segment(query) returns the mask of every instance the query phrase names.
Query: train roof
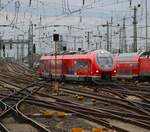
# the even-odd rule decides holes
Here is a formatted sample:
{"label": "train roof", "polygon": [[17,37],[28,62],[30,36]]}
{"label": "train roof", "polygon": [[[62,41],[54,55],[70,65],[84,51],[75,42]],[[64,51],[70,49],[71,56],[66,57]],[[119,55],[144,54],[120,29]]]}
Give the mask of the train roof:
{"label": "train roof", "polygon": [[[79,57],[83,59],[89,58],[89,55],[93,55],[98,53],[101,54],[110,54],[110,53],[104,50],[100,49],[101,50],[88,51],[84,52],[86,51],[82,52],[72,52],[72,50],[69,54],[65,53],[63,54],[59,54],[58,53],[57,58],[61,58],[64,57],[64,59],[70,58],[68,59],[73,58],[79,58]],[[54,58],[54,54],[46,54],[48,55],[43,55],[40,60],[45,60]]]}
{"label": "train roof", "polygon": [[129,57],[138,56],[138,53],[123,53],[118,55],[120,59],[121,58],[124,58]]}
{"label": "train roof", "polygon": [[142,55],[150,55],[150,51],[138,51],[140,52],[127,53],[122,53],[117,56],[121,57],[125,57],[123,58],[127,57],[131,57],[136,56],[140,57]]}
{"label": "train roof", "polygon": [[[58,55],[70,55],[81,54],[79,55],[83,54],[87,54],[99,52],[100,53],[110,53],[108,51],[101,49],[97,49],[99,50],[95,50],[83,51],[85,50],[79,51],[64,51],[57,54]],[[46,55],[51,55],[51,56],[55,55],[55,53],[51,53]]]}
{"label": "train roof", "polygon": [[140,52],[128,53],[122,53],[118,55],[117,56],[118,60],[137,60],[141,57],[139,56],[148,55],[150,56],[150,51],[138,51]]}

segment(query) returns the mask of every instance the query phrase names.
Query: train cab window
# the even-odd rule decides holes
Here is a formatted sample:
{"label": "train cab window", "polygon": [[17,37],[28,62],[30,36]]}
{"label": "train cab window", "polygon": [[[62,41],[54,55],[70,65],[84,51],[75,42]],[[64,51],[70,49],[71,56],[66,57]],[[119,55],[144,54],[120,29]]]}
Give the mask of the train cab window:
{"label": "train cab window", "polygon": [[150,56],[148,55],[141,55],[140,58],[150,58]]}
{"label": "train cab window", "polygon": [[150,52],[145,52],[139,57],[142,58],[150,58]]}
{"label": "train cab window", "polygon": [[97,55],[96,59],[97,57],[97,64],[103,69],[108,70],[113,68],[113,60],[111,56],[107,55],[105,55],[101,56],[103,55],[99,56],[101,55]]}
{"label": "train cab window", "polygon": [[102,64],[103,62],[104,65],[108,64],[112,64],[113,62],[112,58],[110,57],[99,57],[97,58],[98,64]]}
{"label": "train cab window", "polygon": [[88,62],[86,61],[77,61],[76,64],[76,69],[79,70],[84,69],[88,69]]}

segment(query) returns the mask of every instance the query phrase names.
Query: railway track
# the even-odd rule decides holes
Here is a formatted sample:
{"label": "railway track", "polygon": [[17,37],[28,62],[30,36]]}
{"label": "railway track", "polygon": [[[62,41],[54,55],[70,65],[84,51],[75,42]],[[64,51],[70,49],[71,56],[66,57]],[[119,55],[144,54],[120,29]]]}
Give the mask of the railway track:
{"label": "railway track", "polygon": [[[28,72],[20,71],[24,69],[23,67],[18,68],[18,65],[14,66],[9,63],[8,70],[12,69],[12,73],[6,72],[0,72],[0,81],[18,88],[17,91],[7,93],[0,94],[0,102],[2,107],[0,110],[1,113],[0,118],[2,121],[0,122],[1,130],[6,131],[6,132],[10,131],[10,127],[5,122],[6,119],[13,118],[16,126],[21,123],[28,124],[35,127],[37,132],[39,130],[44,131],[50,131],[43,122],[34,119],[25,114],[20,108],[24,103],[33,104],[46,108],[63,111],[67,112],[72,113],[78,117],[97,123],[107,128],[114,130],[118,132],[125,132],[130,131],[125,127],[121,127],[112,123],[108,119],[120,121],[125,123],[126,122],[135,126],[139,126],[141,128],[150,129],[150,115],[149,94],[150,92],[147,87],[149,85],[143,85],[143,90],[141,85],[133,84],[126,85],[119,83],[116,86],[113,81],[113,83],[106,84],[106,83],[100,85],[78,84],[77,83],[73,84],[71,83],[60,87],[58,91],[58,95],[53,94],[51,91],[49,95],[44,93],[48,91],[38,91],[42,88],[42,84],[47,87],[49,86],[49,83],[35,84],[31,87],[27,84],[31,84],[32,78],[36,80],[37,77],[33,75]],[[85,101],[79,101],[74,98],[75,95],[82,96],[88,100],[86,101],[91,103],[90,105]],[[45,97],[56,100],[54,102],[44,100]],[[127,98],[130,96],[138,98],[138,100],[131,100]],[[90,88],[81,89],[79,85],[85,86]],[[95,105],[94,106],[92,100],[96,100]],[[17,73],[16,69],[19,69],[19,72]],[[61,94],[64,93],[63,97]]]}
{"label": "railway track", "polygon": [[[32,94],[36,92],[42,88],[43,88],[44,85],[41,83],[35,82],[37,83],[34,83],[30,85],[29,86],[24,88],[19,91],[16,92],[12,94],[7,96],[0,100],[1,105],[3,110],[0,115],[1,122],[0,126],[0,130],[5,131],[3,132],[8,132],[8,130],[2,123],[5,118],[9,118],[7,117],[10,113],[12,117],[13,115],[13,119],[14,118],[18,120],[22,119],[27,122],[28,122],[34,126],[35,126],[41,131],[47,131],[45,132],[49,131],[41,125],[35,122],[24,116],[21,112],[16,109],[16,106],[19,102],[24,100],[31,96]],[[11,99],[15,97],[15,98],[19,98],[19,100],[13,100]]]}
{"label": "railway track", "polygon": [[[119,132],[126,132],[128,131],[122,128],[120,128],[114,125],[113,126],[110,124],[105,120],[99,117],[100,118],[95,118],[95,114],[94,116],[90,115],[92,116],[88,116],[86,112],[81,112],[80,108],[76,106],[77,108],[77,110],[76,110],[71,107],[72,108],[66,107],[68,105],[64,105],[64,102],[63,105],[67,108],[62,107],[62,104],[57,102],[53,103],[48,102],[44,101],[37,101],[39,102],[35,101],[32,101],[32,104],[34,104],[44,107],[53,109],[57,110],[61,110],[62,112],[62,110],[68,112],[73,113],[77,116],[88,120],[93,122],[98,123],[102,125],[107,128],[112,129],[114,129],[118,131]],[[22,105],[20,104],[24,102],[22,102],[18,105]],[[31,103],[30,101],[29,103]]]}
{"label": "railway track", "polygon": [[[93,107],[95,108],[94,110],[92,105],[92,107],[82,104],[84,105],[78,103],[72,102],[74,101],[69,101],[61,98],[61,99],[57,97],[54,97],[50,95],[50,97],[55,99],[58,100],[58,104],[63,106],[64,107],[65,105],[65,108],[69,107],[69,109],[73,109],[71,108],[76,107],[76,110],[79,111],[80,111],[79,105],[82,109],[85,109],[81,112],[86,112],[91,114],[97,112],[97,116],[95,113],[94,117],[97,117],[99,115],[104,118],[104,117],[117,119],[121,121],[127,122],[131,122],[129,123],[134,124],[144,128],[150,129],[150,126],[141,122],[144,120],[148,122],[149,120],[150,122],[150,118],[146,116],[143,116],[138,114],[123,112],[123,111],[121,112],[117,110],[117,111],[115,110],[107,109],[99,107]],[[91,107],[91,112],[88,111],[88,106],[90,110]],[[133,120],[137,119],[137,121],[135,121]],[[127,118],[132,118],[130,119]],[[56,102],[55,103],[56,105]],[[63,103],[60,103],[61,102]],[[122,117],[123,116],[125,117]]]}
{"label": "railway track", "polygon": [[[101,124],[102,124],[108,128],[110,128],[111,125],[105,120],[101,118],[103,117],[107,117],[112,118],[112,113],[111,116],[109,112],[105,113],[101,111],[97,110],[94,111],[93,109],[87,108],[86,107],[81,105],[81,103],[79,106],[79,104],[68,101],[68,102],[65,100],[61,100],[60,98],[54,97],[57,101],[54,103],[49,103],[44,101],[43,103],[43,101],[41,102],[42,101],[36,102],[32,102],[33,105],[34,103],[40,105],[44,107],[50,107],[50,108],[62,110],[77,114],[78,116],[86,119],[89,120],[100,123]],[[123,131],[123,129],[121,130],[118,126],[118,128],[114,126],[113,129],[115,129],[119,131]],[[50,95],[45,95],[45,94],[42,96],[47,96],[52,98],[52,96]],[[94,117],[90,117],[86,115],[91,115]],[[92,119],[96,117],[100,119],[94,119],[96,120]],[[140,123],[140,127],[141,125],[143,123]],[[126,120],[124,121],[128,121],[130,120]],[[126,130],[124,129],[124,131],[128,131]],[[137,120],[136,125],[138,122]],[[131,123],[132,121],[132,120],[130,121]],[[134,124],[135,122],[135,121],[133,122]],[[121,119],[122,121],[122,118]]]}
{"label": "railway track", "polygon": [[[85,114],[87,113],[81,113],[81,112],[76,110],[76,111],[73,110],[69,108],[65,109],[62,109],[62,105],[60,109],[60,105],[59,103],[55,104],[49,104],[49,102],[43,101],[32,99],[31,100],[27,99],[28,100],[23,100],[19,101],[17,105],[16,104],[16,108],[17,112],[21,113],[23,113],[19,111],[19,106],[21,102],[26,101],[27,101],[33,104],[33,103],[44,106],[47,106],[54,109],[58,109],[67,111],[72,112],[73,112],[78,115],[78,116],[86,119],[92,121],[99,123],[108,128],[115,129],[118,131],[121,131],[126,132],[126,130],[120,128],[115,126],[111,126],[108,122],[103,120],[100,118],[101,119],[96,119],[93,117],[89,117]],[[12,100],[15,100],[15,102],[19,100],[20,100],[21,97],[19,96],[14,96],[14,95],[10,97],[12,103]],[[34,121],[30,119],[31,122],[35,122]],[[27,118],[25,115],[23,117]]]}
{"label": "railway track", "polygon": [[114,103],[120,106],[125,106],[123,107],[131,108],[132,110],[132,107],[128,106],[130,107],[128,107],[124,101],[125,101],[125,100],[117,98],[110,97],[106,96],[101,96],[103,95],[99,96],[98,94],[89,93],[84,91],[83,93],[83,91],[79,91],[74,89],[69,89],[65,87],[66,88],[62,87],[64,88],[60,89],[61,91],[72,94],[77,95],[83,96],[89,98],[98,100],[110,103]]}
{"label": "railway track", "polygon": [[32,79],[28,79],[14,76],[10,75],[5,75],[7,74],[3,75],[5,74],[0,74],[0,77],[4,79],[2,80],[8,80],[12,82],[21,83],[29,84],[30,83],[34,80]]}
{"label": "railway track", "polygon": [[[37,78],[28,68],[20,66],[17,64],[13,63],[9,63],[4,61],[5,62],[0,62],[2,64],[0,70],[0,80],[2,85],[0,86],[4,87],[5,91],[7,88],[7,92],[1,90],[0,97],[0,131],[5,132],[13,131],[17,132],[13,129],[16,129],[20,126],[22,126],[23,127],[27,125],[26,129],[27,128],[31,126],[31,128],[34,128],[35,132],[40,131],[44,131],[46,132],[50,130],[48,130],[43,126],[42,125],[35,122],[26,117],[25,117],[23,113],[19,112],[16,106],[19,102],[24,100],[30,97],[34,93],[41,89],[44,85],[44,84],[38,81],[38,82],[33,83],[36,79]],[[21,128],[18,128],[21,130],[17,130],[18,132],[22,131]],[[9,123],[9,119],[12,123],[10,125]],[[15,89],[17,90],[12,90]]]}
{"label": "railway track", "polygon": [[[71,101],[66,100],[59,97],[51,96],[53,95],[44,94],[40,92],[36,93],[39,94],[41,96],[45,96],[51,98],[53,98],[58,101],[54,103],[38,100],[33,100],[37,97],[31,96],[35,98],[31,100],[30,101],[26,99],[25,102],[31,103],[33,104],[40,105],[44,107],[48,107],[50,108],[62,110],[72,112],[81,117],[94,122],[98,122],[99,124],[103,124],[105,127],[110,128],[111,124],[106,120],[103,118],[111,118],[122,121],[131,123],[132,124],[148,129],[149,129],[149,121],[150,121],[149,117],[145,116],[143,115],[145,114],[141,114],[141,111],[137,112],[136,114],[132,112],[131,113],[128,109],[121,112],[114,109],[108,109],[98,107],[94,107],[94,109],[92,105],[92,109],[87,107],[86,105],[79,103],[78,103]],[[68,94],[68,90],[70,90],[69,93],[72,94],[76,94],[80,95],[79,93],[75,93],[73,92],[78,90],[77,89],[75,90],[65,88],[61,88],[60,90],[64,89],[63,93],[64,92],[67,92]],[[111,126],[111,129],[115,129],[119,131],[128,131],[124,129],[116,126],[115,126],[112,128]],[[104,103],[106,103],[106,98],[112,100],[112,97],[106,96],[107,97],[103,98]],[[100,98],[101,95],[92,95],[92,93],[90,93],[90,95],[93,99],[93,96]],[[118,94],[118,96],[115,101],[120,99],[122,101],[124,101],[125,100],[120,98]],[[21,103],[25,101],[24,100],[18,104],[17,107],[18,111]],[[112,102],[107,104],[107,105],[109,104],[109,106],[113,104],[110,103],[114,102],[114,101],[110,101]],[[86,116],[90,114],[93,117]],[[94,117],[98,117],[99,116],[98,120]],[[84,92],[79,91],[77,91],[82,93]],[[89,92],[88,95],[87,97],[89,97]],[[111,96],[115,94],[113,92],[113,94]],[[61,109],[65,107],[65,109]],[[135,111],[137,108],[135,109],[134,107]],[[121,101],[120,103],[122,103]]]}
{"label": "railway track", "polygon": [[[100,103],[103,104],[103,103],[110,106],[107,109],[103,108],[96,108],[96,110],[100,110],[103,111],[103,114],[106,115],[111,115],[111,118],[117,119],[121,121],[128,122],[129,122],[138,126],[148,129],[150,129],[150,125],[149,122],[150,120],[149,111],[148,109],[144,109],[143,105],[142,107],[142,102],[130,101],[126,100],[125,96],[122,96],[122,92],[121,95],[118,91],[117,98],[109,97],[110,96],[99,95],[96,93],[95,92],[94,96],[90,90],[90,93],[79,91],[77,90],[77,86],[75,83],[76,87],[74,89],[73,86],[69,86],[72,88],[67,89],[69,88],[63,87],[58,90],[74,95],[78,95],[93,99],[100,100]],[[111,109],[112,104],[118,106],[116,107],[120,108],[118,107],[123,108],[123,111],[118,111],[114,109]],[[106,88],[107,92],[110,92],[111,94],[111,96],[115,94],[116,93],[111,90]],[[67,104],[71,104],[74,103],[70,101],[66,104],[66,108],[67,106]],[[64,102],[69,100],[62,99],[61,97],[63,103]],[[60,101],[59,99],[56,96],[55,99],[57,99]],[[73,107],[71,106],[68,108],[70,109]],[[65,104],[62,104],[62,106],[65,106]],[[145,105],[148,105],[147,108],[150,106],[147,104]],[[84,107],[86,106],[87,107],[85,104]],[[80,105],[79,103],[78,105]],[[105,114],[104,113],[105,111]]]}

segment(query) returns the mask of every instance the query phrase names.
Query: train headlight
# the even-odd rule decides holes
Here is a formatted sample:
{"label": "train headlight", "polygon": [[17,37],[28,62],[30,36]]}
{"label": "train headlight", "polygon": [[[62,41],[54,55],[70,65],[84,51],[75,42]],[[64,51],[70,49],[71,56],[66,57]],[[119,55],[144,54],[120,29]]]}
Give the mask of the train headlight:
{"label": "train headlight", "polygon": [[96,73],[99,73],[99,70],[96,70]]}
{"label": "train headlight", "polygon": [[115,73],[118,71],[114,70],[114,74]]}

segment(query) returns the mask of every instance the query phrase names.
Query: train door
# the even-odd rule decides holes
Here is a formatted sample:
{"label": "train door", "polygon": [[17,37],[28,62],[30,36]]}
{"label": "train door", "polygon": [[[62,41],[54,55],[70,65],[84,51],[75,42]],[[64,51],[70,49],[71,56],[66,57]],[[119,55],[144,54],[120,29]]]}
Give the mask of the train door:
{"label": "train door", "polygon": [[73,59],[68,59],[67,62],[67,72],[69,73],[66,73],[72,76],[74,76],[75,72],[75,67],[76,61]]}
{"label": "train door", "polygon": [[133,77],[137,77],[139,75],[139,71],[138,62],[134,62],[132,66],[132,73]]}
{"label": "train door", "polygon": [[132,75],[132,64],[127,64],[129,63],[120,62],[122,63],[117,64],[117,74],[120,76],[127,76]]}
{"label": "train door", "polygon": [[148,57],[140,57],[139,64],[139,73],[140,77],[150,77],[150,56]]}
{"label": "train door", "polygon": [[48,77],[48,61],[46,60],[44,60],[43,64],[44,62],[44,76],[47,77]]}
{"label": "train door", "polygon": [[87,75],[89,78],[91,75],[92,67],[91,66],[91,62],[92,64],[91,60],[87,60],[88,64]]}
{"label": "train door", "polygon": [[59,76],[62,75],[62,59],[58,59],[57,62],[57,73]]}

